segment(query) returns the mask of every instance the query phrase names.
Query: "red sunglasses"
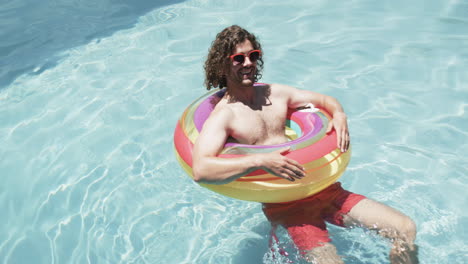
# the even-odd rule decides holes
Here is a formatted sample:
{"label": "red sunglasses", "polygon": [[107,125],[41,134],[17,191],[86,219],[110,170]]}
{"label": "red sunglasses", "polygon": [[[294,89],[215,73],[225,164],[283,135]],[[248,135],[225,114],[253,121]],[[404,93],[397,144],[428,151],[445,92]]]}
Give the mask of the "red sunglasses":
{"label": "red sunglasses", "polygon": [[246,55],[242,53],[235,54],[230,56],[229,57],[235,65],[244,63],[246,57],[249,57],[249,60],[252,62],[256,62],[259,58],[261,54],[261,51],[259,50],[252,50]]}

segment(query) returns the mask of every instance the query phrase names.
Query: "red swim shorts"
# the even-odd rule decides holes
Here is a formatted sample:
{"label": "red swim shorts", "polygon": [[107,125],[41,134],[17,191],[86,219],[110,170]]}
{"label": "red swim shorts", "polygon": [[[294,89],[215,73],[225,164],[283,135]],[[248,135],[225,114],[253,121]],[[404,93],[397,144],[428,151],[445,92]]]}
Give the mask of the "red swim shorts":
{"label": "red swim shorts", "polygon": [[309,250],[331,241],[328,234],[325,221],[340,226],[344,226],[343,221],[343,215],[348,213],[357,203],[367,197],[344,190],[339,182],[337,182],[318,193],[301,200],[283,203],[267,203],[263,204],[263,211],[270,222],[275,225],[281,225],[286,228],[290,236],[300,251]]}

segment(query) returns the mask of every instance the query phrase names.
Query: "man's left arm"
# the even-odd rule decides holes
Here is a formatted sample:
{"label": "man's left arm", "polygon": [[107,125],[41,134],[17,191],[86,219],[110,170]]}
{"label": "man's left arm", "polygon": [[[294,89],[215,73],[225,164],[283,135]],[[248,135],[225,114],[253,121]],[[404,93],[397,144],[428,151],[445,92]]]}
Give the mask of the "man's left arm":
{"label": "man's left arm", "polygon": [[333,97],[315,92],[303,90],[288,86],[280,85],[281,92],[284,92],[288,99],[288,108],[294,108],[302,107],[310,103],[311,103],[316,107],[324,109],[332,115],[332,120],[328,123],[327,133],[328,133],[335,129],[337,136],[337,147],[343,152],[348,150],[350,140],[347,121],[347,117],[341,104]]}

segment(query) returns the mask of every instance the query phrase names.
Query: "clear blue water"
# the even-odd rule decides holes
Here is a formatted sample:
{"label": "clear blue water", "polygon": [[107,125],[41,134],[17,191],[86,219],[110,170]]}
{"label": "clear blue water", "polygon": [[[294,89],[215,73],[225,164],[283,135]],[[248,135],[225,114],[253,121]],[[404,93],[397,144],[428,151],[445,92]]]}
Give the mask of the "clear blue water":
{"label": "clear blue water", "polygon": [[[339,99],[348,113],[353,147],[353,158],[342,181],[346,188],[397,208],[417,222],[421,263],[468,263],[468,214],[465,209],[467,204],[468,144],[468,1],[346,1],[296,1],[293,7],[288,1],[224,1],[216,0],[178,1],[135,1],[131,4],[116,0],[52,1],[15,0],[0,2],[0,209],[0,263],[286,263],[287,259],[301,263],[286,233],[280,229],[281,246],[290,253],[289,257],[273,256],[268,248],[269,226],[258,204],[230,199],[211,192],[192,182],[179,167],[173,152],[172,135],[176,121],[188,104],[203,93],[203,63],[209,46],[218,31],[231,24],[239,24],[257,34],[263,44],[266,64],[263,81],[282,83],[331,95]],[[371,233],[358,229],[347,230],[330,226],[332,239],[347,263],[387,263],[388,243]]]}

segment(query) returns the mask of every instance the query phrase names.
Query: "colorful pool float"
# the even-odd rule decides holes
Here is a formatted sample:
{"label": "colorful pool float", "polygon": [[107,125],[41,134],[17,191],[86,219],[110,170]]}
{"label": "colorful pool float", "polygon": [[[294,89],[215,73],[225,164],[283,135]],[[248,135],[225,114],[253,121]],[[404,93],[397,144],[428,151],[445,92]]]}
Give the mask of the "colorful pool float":
{"label": "colorful pool float", "polygon": [[[285,127],[285,133],[291,140],[282,144],[272,145],[249,145],[233,143],[226,143],[223,150],[217,157],[230,158],[257,153],[271,152],[289,146],[290,150],[286,156],[299,162],[305,168],[307,176],[299,180],[292,182],[270,174],[260,169],[252,172],[230,183],[221,185],[209,184],[199,184],[204,187],[226,196],[242,200],[269,203],[287,202],[305,198],[322,190],[335,182],[344,172],[349,162],[351,150],[343,153],[337,148],[336,132],[325,133],[330,116],[326,111],[319,109],[313,111],[307,110],[292,110],[288,112],[287,121]],[[174,142],[177,159],[188,175],[192,176],[192,152],[195,141],[204,123],[215,106],[212,104],[214,97],[223,97],[224,90],[210,92],[195,101],[186,109],[177,123],[174,135]]]}

